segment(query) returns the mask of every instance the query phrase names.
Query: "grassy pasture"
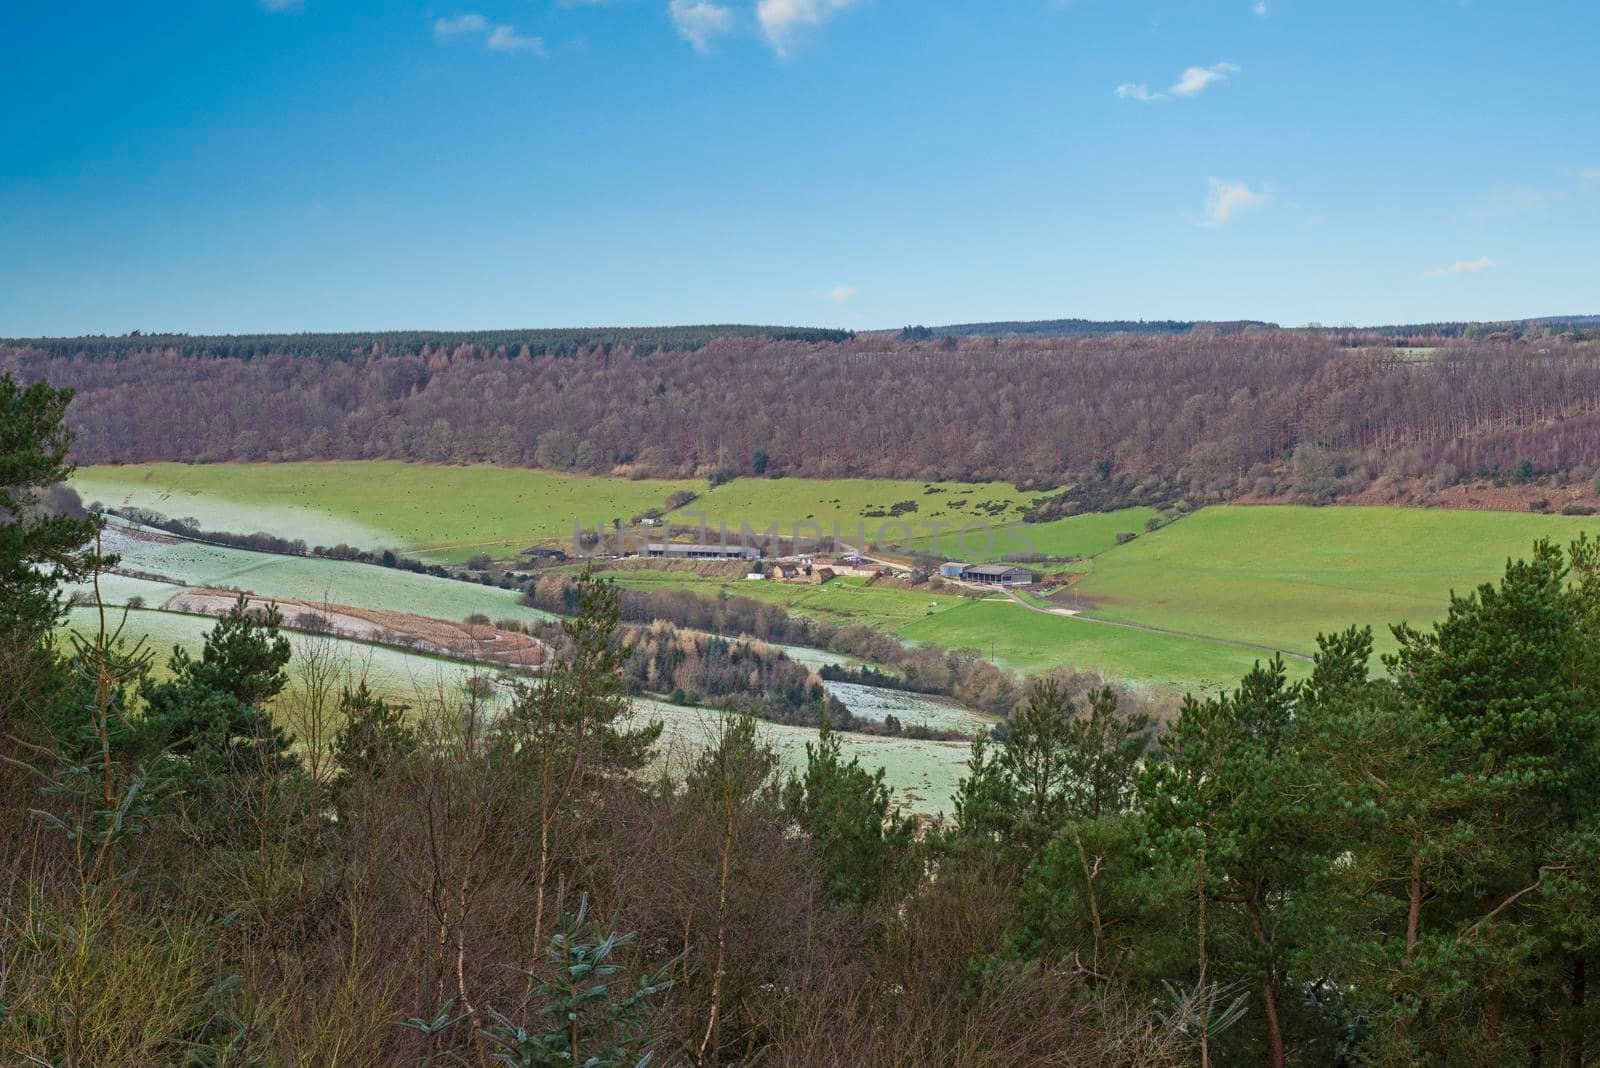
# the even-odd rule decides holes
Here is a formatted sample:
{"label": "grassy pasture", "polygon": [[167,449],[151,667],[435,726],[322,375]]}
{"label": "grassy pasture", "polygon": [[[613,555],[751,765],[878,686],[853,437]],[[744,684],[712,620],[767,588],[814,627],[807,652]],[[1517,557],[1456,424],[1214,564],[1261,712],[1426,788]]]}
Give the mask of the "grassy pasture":
{"label": "grassy pasture", "polygon": [[[918,510],[897,517],[909,528],[914,550],[976,562],[1029,551],[1051,555],[1093,555],[1112,547],[1117,531],[1141,531],[1150,509],[1079,516],[1006,532],[1028,505],[1046,494],[1020,491],[1006,483],[941,483],[856,479],[738,479],[707,491],[704,481],[630,480],[488,466],[448,467],[382,461],[267,464],[153,464],[84,467],[72,479],[85,501],[144,507],[174,517],[194,517],[205,527],[241,532],[262,531],[315,544],[396,548],[441,562],[459,562],[480,551],[506,557],[537,541],[570,541],[575,521],[591,529],[662,506],[672,493],[686,489],[702,493],[697,500],[669,515],[672,523],[693,525],[702,513],[710,529],[765,531],[774,524],[787,536],[801,523],[816,523],[830,536],[836,523],[844,540],[876,536],[892,518],[883,514],[900,501],[915,501]],[[993,528],[993,540],[975,528],[963,543],[957,531],[970,522]],[[892,527],[887,536],[903,540],[906,531]],[[937,540],[927,524],[945,525]]]}
{"label": "grassy pasture", "polygon": [[696,501],[668,515],[672,522],[696,523],[701,512],[712,529],[723,523],[736,532],[742,522],[759,531],[776,522],[786,536],[797,523],[818,523],[829,536],[836,522],[845,541],[857,535],[857,522],[865,523],[869,537],[891,517],[866,515],[873,511],[887,512],[896,503],[911,501],[917,510],[896,517],[911,527],[913,536],[925,532],[928,519],[956,526],[973,519],[998,524],[1020,519],[1024,507],[1043,494],[1021,492],[1007,483],[962,483],[864,479],[782,479],[742,478],[706,491]]}
{"label": "grassy pasture", "polygon": [[[899,637],[954,648],[973,648],[1001,665],[1026,674],[1057,667],[1093,671],[1155,692],[1215,691],[1232,687],[1256,661],[1266,659],[1270,654],[1177,636],[1151,633],[1036,612],[1010,601],[994,599],[975,602],[900,628]],[[1292,677],[1304,673],[1305,665],[1293,660],[1287,664]]]}
{"label": "grassy pasture", "polygon": [[1258,659],[1269,655],[1179,636],[1160,635],[1033,612],[998,594],[976,601],[957,595],[884,587],[864,587],[839,579],[822,587],[708,578],[680,572],[626,570],[602,573],[626,587],[642,589],[685,589],[703,596],[745,596],[778,604],[791,611],[834,623],[868,625],[910,641],[931,643],[947,648],[973,648],[1014,670],[1029,673],[1055,667],[1083,668],[1157,691],[1211,690],[1234,683]]}
{"label": "grassy pasture", "polygon": [[[1038,524],[1026,524],[1008,533],[996,530],[994,546],[990,547],[981,532],[973,532],[963,541],[958,533],[942,533],[936,544],[932,538],[919,539],[915,546],[920,551],[966,562],[986,562],[1009,554],[1032,553],[1054,556],[1092,557],[1116,547],[1116,534],[1123,532],[1143,533],[1146,521],[1160,513],[1151,508],[1130,508],[1107,513],[1090,513]],[[1036,570],[1062,570],[1061,565],[1034,565]],[[1084,565],[1068,565],[1069,570],[1081,570]],[[1025,538],[1031,545],[1031,549],[1018,541]]]}
{"label": "grassy pasture", "polygon": [[642,590],[683,589],[704,596],[741,596],[780,605],[794,612],[839,623],[864,625],[892,631],[919,619],[953,609],[965,603],[965,598],[951,593],[934,594],[926,590],[864,585],[864,580],[842,578],[821,586],[709,578],[685,572],[643,570],[617,570],[600,572],[623,587]]}
{"label": "grassy pasture", "polygon": [[[798,524],[816,524],[831,537],[837,524],[840,539],[850,544],[877,537],[888,523],[883,540],[904,540],[905,530],[891,524],[902,523],[910,529],[912,550],[968,561],[992,560],[1008,554],[1031,552],[1049,555],[1092,555],[1113,547],[1117,531],[1141,531],[1154,509],[1129,509],[1111,513],[1083,515],[1006,531],[1007,524],[1019,524],[1025,508],[1050,494],[1022,491],[1007,483],[968,483],[854,479],[764,479],[744,478],[710,489],[694,502],[668,515],[673,523],[693,524],[703,520],[713,533],[723,524],[734,533],[743,525],[758,533],[776,523],[781,534],[790,535]],[[894,517],[869,513],[887,513],[896,503],[914,501],[917,510]],[[959,529],[972,522],[975,526],[963,541]],[[940,523],[943,528],[935,538],[930,523]]]}
{"label": "grassy pasture", "polygon": [[1315,634],[1354,624],[1373,624],[1379,650],[1394,648],[1386,625],[1402,621],[1421,626],[1443,616],[1451,589],[1461,592],[1499,577],[1509,557],[1526,557],[1536,538],[1570,541],[1581,532],[1600,533],[1600,518],[1374,507],[1223,506],[1206,509],[1099,557],[1077,588],[1085,600],[1096,603],[1095,614],[1167,628],[1277,646],[1305,653],[1315,652]]}
{"label": "grassy pasture", "polygon": [[507,556],[539,540],[570,539],[575,521],[590,528],[661,506],[675,490],[703,488],[703,483],[587,477],[488,466],[446,467],[383,461],[313,463],[188,465],[166,464],[84,467],[72,479],[83,500],[146,507],[174,517],[193,516],[204,526],[242,532],[259,530],[327,545],[343,542],[365,548],[391,547],[449,563],[482,552]]}

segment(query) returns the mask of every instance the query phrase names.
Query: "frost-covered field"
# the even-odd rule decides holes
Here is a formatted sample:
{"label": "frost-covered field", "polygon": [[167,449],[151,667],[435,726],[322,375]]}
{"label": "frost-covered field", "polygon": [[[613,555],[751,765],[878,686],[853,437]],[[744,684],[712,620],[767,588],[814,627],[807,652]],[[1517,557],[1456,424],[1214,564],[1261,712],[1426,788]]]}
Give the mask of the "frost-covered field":
{"label": "frost-covered field", "polygon": [[882,721],[892,714],[905,726],[916,725],[943,731],[958,731],[971,735],[989,730],[997,721],[943,699],[936,697],[851,683],[824,681],[825,688],[858,717]]}
{"label": "frost-covered field", "polygon": [[[971,749],[965,742],[926,742],[839,732],[845,756],[859,756],[863,766],[871,771],[882,766],[895,803],[907,811],[928,815],[951,811],[954,792]],[[660,718],[665,724],[661,745],[663,762],[674,774],[681,774],[716,734],[719,711],[681,707],[650,699],[635,699],[634,714],[642,721]],[[806,742],[814,742],[818,734],[812,729],[760,722],[760,733],[789,769],[798,771],[804,767]]]}
{"label": "frost-covered field", "polygon": [[[519,595],[512,591],[354,562],[277,555],[183,541],[159,540],[136,536],[113,522],[106,525],[104,549],[121,557],[120,569],[163,575],[185,585],[236,588],[264,596],[321,601],[376,610],[407,612],[432,618],[459,621],[469,614],[482,613],[494,620],[511,618],[530,623],[551,618],[547,613],[518,604]],[[131,593],[143,596],[148,607],[158,607],[182,588],[118,576],[102,577],[102,596],[109,602],[123,602]]]}
{"label": "frost-covered field", "polygon": [[[351,686],[364,679],[372,690],[395,702],[415,704],[443,695],[458,695],[469,678],[489,672],[490,668],[406,653],[389,648],[332,638],[318,638],[292,633],[288,635],[294,652],[289,671],[293,678],[296,664],[304,660],[307,649],[316,642],[342,659]],[[175,645],[195,653],[202,645],[205,633],[216,625],[216,619],[150,610],[128,611],[121,635],[130,642],[142,636],[155,655],[154,675],[166,676],[166,662]],[[97,631],[98,615],[94,608],[73,608],[63,628],[90,637]],[[122,609],[107,609],[108,627],[113,630],[123,623]]]}
{"label": "frost-covered field", "polygon": [[243,533],[263,530],[283,537],[306,539],[309,544],[335,545],[342,543],[368,548],[405,544],[403,539],[381,525],[365,522],[312,495],[271,495],[255,493],[245,479],[230,479],[227,465],[161,464],[79,468],[70,481],[86,503],[100,502],[108,507],[136,506],[175,518],[194,518],[203,528]]}
{"label": "frost-covered field", "polygon": [[[392,701],[421,708],[460,697],[469,678],[493,673],[491,669],[340,639],[289,634],[294,649],[290,677],[314,642],[343,659],[348,684],[365,680],[369,688]],[[846,755],[858,755],[869,770],[883,767],[896,804],[909,811],[925,814],[948,812],[969,751],[966,743],[917,741],[839,732]],[[647,698],[634,699],[634,716],[641,722],[659,718],[666,724],[661,744],[663,765],[680,775],[715,733],[716,719],[723,713],[701,708],[686,708]],[[130,641],[143,637],[155,656],[154,675],[166,676],[166,660],[175,645],[196,652],[215,619],[151,610],[127,611],[122,636]],[[761,722],[761,733],[790,770],[804,768],[806,743],[816,739],[815,730]],[[94,608],[72,608],[63,629],[89,636],[95,632],[99,616]],[[107,609],[108,625],[115,629],[125,617],[122,609]]]}
{"label": "frost-covered field", "polygon": [[815,670],[824,666],[848,664],[852,662],[852,658],[840,653],[806,646],[775,644],[776,648],[780,649],[791,659]]}

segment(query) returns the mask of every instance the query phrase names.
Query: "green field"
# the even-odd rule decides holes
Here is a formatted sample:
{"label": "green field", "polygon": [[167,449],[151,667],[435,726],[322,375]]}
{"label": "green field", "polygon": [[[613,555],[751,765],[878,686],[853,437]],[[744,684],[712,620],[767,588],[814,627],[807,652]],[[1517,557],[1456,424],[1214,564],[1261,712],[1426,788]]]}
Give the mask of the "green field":
{"label": "green field", "polygon": [[[947,648],[972,648],[1003,666],[1027,674],[1058,667],[1089,671],[1145,689],[1161,692],[1213,691],[1232,687],[1257,662],[1271,654],[1177,636],[1152,633],[1031,611],[1011,601],[984,600],[901,628],[897,633],[904,639],[935,644]],[[1302,675],[1307,665],[1291,660],[1288,665],[1291,675]]]}
{"label": "green field", "polygon": [[1585,531],[1600,535],[1600,518],[1375,507],[1223,506],[1208,508],[1098,558],[1076,590],[1099,616],[1314,653],[1316,634],[1354,624],[1374,624],[1380,650],[1394,647],[1386,625],[1404,620],[1420,626],[1444,615],[1451,589],[1461,592],[1500,576],[1509,557],[1526,557],[1534,541],[1544,536],[1565,543]]}
{"label": "green field", "polygon": [[[241,589],[264,596],[327,602],[368,609],[407,612],[438,619],[459,620],[472,613],[532,622],[551,618],[547,613],[520,605],[520,595],[514,591],[354,562],[278,555],[189,542],[170,543],[134,538],[112,523],[104,535],[105,550],[120,556],[120,568],[170,577],[190,586],[207,585]],[[158,607],[182,588],[113,574],[102,578],[102,598],[119,604],[132,594],[143,596],[148,607]]]}
{"label": "green field", "polygon": [[706,597],[741,596],[779,605],[798,614],[843,624],[858,624],[893,631],[909,623],[964,605],[967,598],[951,593],[936,594],[923,590],[865,584],[863,579],[840,578],[821,586],[702,577],[688,572],[620,569],[599,572],[622,587],[641,590],[662,589],[686,589]]}
{"label": "green field", "polygon": [[[997,546],[991,551],[982,551],[985,542],[980,534],[973,534],[964,543],[958,535],[942,535],[936,550],[931,541],[917,548],[948,558],[970,562],[982,562],[1010,554],[1026,553],[1053,556],[1096,556],[1115,547],[1117,533],[1128,532],[1142,535],[1147,521],[1160,513],[1150,508],[1131,508],[1105,513],[1090,513],[1038,524],[1028,524],[1012,529],[1010,533],[997,532]],[[1029,546],[1019,545],[1019,539],[1026,539]],[[1043,570],[1053,570],[1048,564]]]}
{"label": "green field", "polygon": [[[712,533],[724,526],[736,534],[745,525],[758,534],[775,524],[781,534],[815,536],[814,523],[827,535],[850,545],[872,540],[903,547],[909,529],[911,550],[967,561],[992,560],[1010,554],[1033,553],[1057,556],[1092,555],[1113,547],[1118,531],[1141,531],[1154,510],[1141,508],[1071,517],[1042,524],[1020,524],[1025,508],[1049,494],[1020,491],[1008,483],[966,483],[852,479],[759,479],[745,478],[716,487],[668,517],[673,523],[692,524],[703,520]],[[914,501],[917,509],[894,517],[885,515],[895,504]],[[942,527],[936,539],[931,523]],[[973,523],[963,538],[961,527]]]}
{"label": "green field", "polygon": [[[1403,620],[1423,625],[1444,613],[1448,594],[1497,577],[1507,557],[1524,555],[1540,535],[1566,540],[1585,530],[1600,532],[1600,518],[1368,507],[1209,507],[1153,532],[1142,531],[1149,509],[1082,516],[1024,528],[1038,553],[1092,557],[1078,586],[1054,601],[1095,615],[1183,633],[1152,634],[1027,611],[1018,605],[838,580],[820,587],[706,578],[688,573],[616,569],[608,574],[632,589],[675,588],[757,598],[818,619],[877,627],[908,640],[976,648],[1023,672],[1056,666],[1084,668],[1157,689],[1210,688],[1236,679],[1261,653],[1183,637],[1192,634],[1310,653],[1317,633],[1360,622],[1376,625],[1380,650],[1393,647],[1385,625]],[[702,482],[637,482],[485,467],[437,467],[377,462],[269,465],[154,465],[84,469],[74,481],[86,500],[132,503],[232,530],[262,528],[281,535],[424,550],[438,559],[460,559],[480,549],[504,554],[535,541],[569,538],[574,517],[593,524],[659,507],[678,488],[705,489]],[[910,500],[917,506],[900,517],[917,534],[926,522],[1008,524],[1036,497],[1007,485],[858,480],[739,479],[707,491],[673,520],[690,523],[696,510],[716,522],[789,532],[796,523],[841,524],[843,538],[863,518],[874,535],[888,517],[865,517]],[[129,566],[198,582],[245,587],[266,595],[318,599],[457,620],[470,612],[527,617],[511,593],[366,566],[185,546],[129,553]],[[137,593],[152,603],[160,588],[121,578],[109,580],[110,599]],[[944,555],[973,560],[1019,548],[1001,541],[992,553],[962,552],[947,533]],[[1118,547],[1114,536],[1125,529],[1140,536]]]}
{"label": "green field", "polygon": [[575,522],[592,528],[663,506],[668,496],[679,489],[701,489],[704,483],[585,477],[489,466],[445,467],[381,461],[317,463],[188,465],[168,464],[84,467],[71,480],[85,502],[101,501],[109,506],[136,505],[174,517],[195,517],[203,527],[241,532],[262,531],[326,546],[342,542],[366,548],[392,547],[442,561],[460,561],[478,552],[508,556],[538,540],[571,539]]}
{"label": "green field", "polygon": [[686,589],[704,596],[745,596],[781,605],[788,610],[832,623],[869,625],[909,641],[934,644],[948,649],[972,648],[1013,670],[1030,673],[1058,666],[1094,671],[1156,691],[1212,690],[1235,682],[1255,661],[1270,654],[1171,635],[1161,635],[1033,612],[996,593],[976,602],[963,596],[884,586],[865,587],[851,580],[837,580],[822,587],[708,578],[686,572],[619,570],[601,573],[625,587],[639,589]]}
{"label": "green field", "polygon": [[[704,481],[658,481],[570,475],[490,466],[446,467],[383,461],[267,464],[158,464],[85,467],[72,480],[85,501],[146,508],[176,518],[192,517],[206,528],[303,538],[311,544],[396,548],[443,562],[459,562],[478,552],[507,557],[535,542],[571,540],[575,522],[593,530],[661,506],[674,491],[688,489],[702,496],[668,516],[674,524],[695,525],[703,518],[713,534],[722,524],[735,534],[744,526],[760,534],[775,526],[787,537],[807,523],[852,545],[865,536],[902,544],[909,530],[912,549],[970,562],[1029,552],[1057,556],[1089,556],[1110,548],[1118,531],[1140,531],[1153,510],[1135,509],[1018,526],[1025,507],[1047,495],[1020,491],[1006,483],[932,483],[885,480],[738,479],[708,490]],[[918,508],[893,519],[884,513],[905,500]],[[963,539],[957,531],[966,524],[976,524]],[[930,522],[944,525],[936,540]],[[816,536],[816,528],[803,527],[803,536]]]}
{"label": "green field", "polygon": [[1007,483],[961,483],[858,479],[782,479],[742,478],[720,485],[669,516],[672,522],[695,523],[702,512],[713,529],[722,523],[735,532],[743,522],[759,532],[774,523],[786,537],[798,523],[816,523],[831,537],[835,523],[840,527],[840,537],[847,541],[857,536],[857,523],[864,523],[869,537],[892,518],[888,516],[867,516],[872,511],[887,512],[895,504],[910,501],[917,509],[894,518],[910,526],[913,535],[926,532],[929,519],[952,526],[977,519],[998,525],[1019,519],[1025,506],[1045,494],[1021,492]]}

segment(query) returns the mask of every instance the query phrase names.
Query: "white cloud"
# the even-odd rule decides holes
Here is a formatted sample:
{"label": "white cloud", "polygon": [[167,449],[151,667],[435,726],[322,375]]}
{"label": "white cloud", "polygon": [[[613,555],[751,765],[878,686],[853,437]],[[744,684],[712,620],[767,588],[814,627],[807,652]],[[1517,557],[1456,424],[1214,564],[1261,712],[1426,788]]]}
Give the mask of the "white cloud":
{"label": "white cloud", "polygon": [[1116,88],[1116,95],[1120,98],[1146,102],[1162,101],[1178,97],[1184,98],[1196,96],[1214,84],[1226,81],[1230,75],[1241,72],[1241,68],[1233,63],[1221,62],[1209,67],[1192,66],[1185,69],[1175,82],[1166,91],[1152,91],[1147,83],[1123,83]]}
{"label": "white cloud", "polygon": [[488,29],[488,22],[482,15],[470,13],[451,18],[440,18],[435,21],[433,29],[436,37],[446,39],[485,33]]}
{"label": "white cloud", "polygon": [[1588,181],[1600,181],[1600,168],[1589,168],[1579,171],[1580,177]]}
{"label": "white cloud", "polygon": [[303,8],[302,0],[259,0],[260,8],[270,13],[282,13],[299,11]]}
{"label": "white cloud", "polygon": [[1171,88],[1170,93],[1181,96],[1190,96],[1197,95],[1216,82],[1225,81],[1229,75],[1240,71],[1240,67],[1231,63],[1223,62],[1210,67],[1191,66],[1185,70],[1179,79]]}
{"label": "white cloud", "polygon": [[1246,183],[1224,180],[1212,176],[1208,181],[1208,192],[1204,226],[1219,227],[1227,224],[1238,214],[1261,205],[1266,199],[1266,193],[1252,190]]}
{"label": "white cloud", "polygon": [[704,0],[670,0],[668,7],[669,14],[678,33],[699,52],[706,52],[712,40],[730,31],[733,24],[733,12],[729,7]]}
{"label": "white cloud", "polygon": [[546,49],[542,38],[521,33],[513,26],[506,24],[491,25],[482,14],[466,13],[452,17],[442,17],[434,20],[433,31],[436,38],[443,43],[464,38],[478,40],[489,50],[502,53],[523,53],[543,55]]}
{"label": "white cloud", "polygon": [[780,56],[786,56],[799,35],[804,29],[821,25],[834,15],[852,6],[856,0],[759,0],[757,7],[757,18],[769,43]]}
{"label": "white cloud", "polygon": [[497,25],[488,36],[486,44],[490,50],[505,53],[526,53],[543,55],[545,51],[544,43],[541,37],[522,34],[510,25]]}
{"label": "white cloud", "polygon": [[1486,255],[1473,260],[1458,260],[1446,267],[1428,269],[1423,272],[1423,278],[1438,278],[1478,272],[1496,267],[1496,263]]}
{"label": "white cloud", "polygon": [[854,287],[842,284],[833,286],[825,295],[826,299],[842,304],[851,302],[859,295],[859,291]]}
{"label": "white cloud", "polygon": [[1270,13],[1271,9],[1269,0],[1257,0],[1252,5],[1251,9],[1254,14],[1260,17],[1267,17]]}
{"label": "white cloud", "polygon": [[1125,83],[1117,87],[1116,95],[1121,98],[1148,102],[1156,100],[1165,99],[1165,94],[1152,92],[1147,84]]}

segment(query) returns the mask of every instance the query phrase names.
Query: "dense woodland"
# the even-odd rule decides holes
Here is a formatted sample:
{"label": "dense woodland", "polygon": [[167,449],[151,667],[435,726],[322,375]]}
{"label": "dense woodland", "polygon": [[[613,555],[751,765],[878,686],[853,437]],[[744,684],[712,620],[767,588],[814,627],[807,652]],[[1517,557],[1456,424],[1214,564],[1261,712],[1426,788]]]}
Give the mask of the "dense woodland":
{"label": "dense woodland", "polygon": [[1592,480],[1600,466],[1600,343],[1558,333],[1518,339],[1441,340],[1422,356],[1380,340],[1318,330],[1263,333],[900,342],[884,336],[815,341],[720,336],[687,350],[587,347],[568,355],[535,355],[468,340],[446,346],[356,346],[338,356],[261,350],[241,359],[223,349],[196,355],[162,339],[116,339],[113,354],[87,343],[13,344],[0,348],[0,366],[23,381],[48,380],[78,391],[70,415],[78,462],[191,461],[389,458],[444,463],[481,462],[642,476],[842,476],[1027,480],[1050,485],[1115,473],[1137,481],[1151,476],[1196,501],[1251,493],[1325,500],[1395,483],[1448,485],[1465,478]]}
{"label": "dense woodland", "polygon": [[1251,329],[1277,329],[1277,325],[1260,321],[1206,322],[1165,320],[1134,320],[1108,321],[1077,319],[1014,321],[956,324],[933,327],[909,326],[901,331],[902,340],[914,341],[940,337],[1058,337],[1101,336],[1113,334],[1180,334],[1198,330],[1228,333]]}
{"label": "dense woodland", "polygon": [[199,653],[149,650],[117,638],[115,613],[91,639],[60,641],[61,583],[95,574],[94,517],[54,512],[47,491],[70,474],[65,392],[0,379],[0,1036],[0,1063],[82,1066],[291,1064],[560,1065],[877,1065],[1536,1064],[1581,1068],[1600,1050],[1600,1003],[1587,992],[1600,944],[1600,544],[1535,545],[1496,582],[1458,596],[1430,630],[1397,627],[1398,652],[1373,664],[1370,631],[1325,636],[1309,680],[1288,683],[1281,662],[1262,663],[1229,694],[1189,701],[1159,721],[1105,689],[1079,694],[1039,679],[993,738],[978,738],[948,818],[917,824],[894,812],[880,775],[842,756],[837,736],[822,729],[800,768],[785,774],[751,718],[718,718],[704,746],[666,773],[654,759],[662,727],[628,710],[626,660],[670,663],[670,628],[643,648],[623,637],[618,592],[590,575],[576,583],[560,651],[545,677],[492,710],[478,690],[436,693],[402,711],[365,690],[329,645],[291,652],[275,613],[237,609],[215,624]]}

